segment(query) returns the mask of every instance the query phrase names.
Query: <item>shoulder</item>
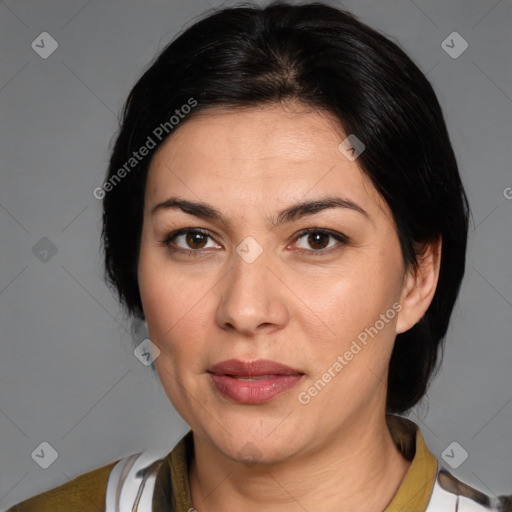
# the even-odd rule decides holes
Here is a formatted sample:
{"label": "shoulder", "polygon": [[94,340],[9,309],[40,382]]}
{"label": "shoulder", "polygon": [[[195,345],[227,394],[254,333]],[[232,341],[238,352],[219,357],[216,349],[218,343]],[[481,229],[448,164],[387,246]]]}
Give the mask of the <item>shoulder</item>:
{"label": "shoulder", "polygon": [[172,455],[161,447],[156,449],[150,449],[119,459],[104,466],[84,474],[62,485],[23,501],[10,508],[6,512],[87,512],[118,511],[151,510],[155,499],[163,510],[162,503],[169,503],[171,490],[169,486],[170,477],[168,464],[163,464]]}
{"label": "shoulder", "polygon": [[114,462],[79,476],[72,480],[66,483],[21,502],[9,509],[7,512],[68,512],[72,510],[74,512],[96,512],[104,510],[107,485],[112,470],[119,461]]}
{"label": "shoulder", "polygon": [[490,496],[458,479],[443,467],[438,472],[433,491],[426,512],[434,512],[454,510],[460,512],[512,512],[512,495]]}

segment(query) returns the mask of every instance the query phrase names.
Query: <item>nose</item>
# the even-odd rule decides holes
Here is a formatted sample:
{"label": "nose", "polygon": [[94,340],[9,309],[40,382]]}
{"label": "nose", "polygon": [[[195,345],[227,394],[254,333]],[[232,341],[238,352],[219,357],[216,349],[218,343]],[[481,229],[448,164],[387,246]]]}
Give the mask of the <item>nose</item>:
{"label": "nose", "polygon": [[219,303],[216,312],[216,319],[220,327],[225,330],[234,330],[244,335],[249,336],[264,332],[269,333],[284,327],[288,321],[289,315],[286,299],[286,290],[281,281],[277,276],[278,272],[270,268],[270,258],[263,252],[256,260],[249,262],[237,254],[233,254],[233,265],[227,275],[222,281],[223,287]]}

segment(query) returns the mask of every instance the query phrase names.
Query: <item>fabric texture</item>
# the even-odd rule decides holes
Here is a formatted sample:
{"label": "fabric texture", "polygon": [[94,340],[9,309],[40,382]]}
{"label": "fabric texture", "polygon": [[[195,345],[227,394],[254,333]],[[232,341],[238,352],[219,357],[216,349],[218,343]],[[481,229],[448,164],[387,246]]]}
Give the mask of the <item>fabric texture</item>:
{"label": "fabric texture", "polygon": [[[129,456],[85,474],[63,485],[22,502],[6,512],[194,512],[189,493],[188,471],[194,452],[192,431],[189,431],[170,452],[162,456],[145,452]],[[397,448],[411,464],[397,492],[383,512],[512,512],[512,496],[490,497],[478,490],[462,482],[441,466],[428,448],[420,431],[415,423],[403,417],[387,415],[386,422]]]}
{"label": "fabric texture", "polygon": [[117,461],[82,475],[62,485],[26,500],[15,506],[10,508],[8,512],[104,512],[105,508],[106,488],[107,481],[113,468],[117,463]]}

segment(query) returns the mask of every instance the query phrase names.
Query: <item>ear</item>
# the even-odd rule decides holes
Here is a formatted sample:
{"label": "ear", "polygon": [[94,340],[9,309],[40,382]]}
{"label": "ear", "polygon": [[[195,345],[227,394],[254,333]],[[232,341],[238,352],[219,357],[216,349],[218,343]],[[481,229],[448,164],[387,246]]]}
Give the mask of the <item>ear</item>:
{"label": "ear", "polygon": [[396,329],[397,334],[407,331],[417,323],[423,316],[430,305],[434,296],[438,282],[441,258],[441,253],[442,241],[440,236],[438,239],[425,243],[420,253],[417,257],[417,265],[407,269],[403,280],[403,284],[400,302],[402,306],[397,318]]}

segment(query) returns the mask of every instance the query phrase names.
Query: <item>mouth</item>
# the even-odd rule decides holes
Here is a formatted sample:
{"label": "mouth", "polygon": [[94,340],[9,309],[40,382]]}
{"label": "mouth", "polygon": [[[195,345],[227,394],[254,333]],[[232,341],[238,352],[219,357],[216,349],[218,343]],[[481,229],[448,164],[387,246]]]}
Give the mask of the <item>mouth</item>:
{"label": "mouth", "polygon": [[213,365],[208,371],[215,390],[220,393],[223,397],[240,404],[248,404],[253,405],[265,403],[294,387],[302,378],[304,374],[298,370],[274,361],[266,360],[244,361],[232,359]]}

